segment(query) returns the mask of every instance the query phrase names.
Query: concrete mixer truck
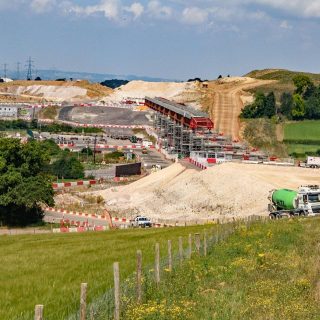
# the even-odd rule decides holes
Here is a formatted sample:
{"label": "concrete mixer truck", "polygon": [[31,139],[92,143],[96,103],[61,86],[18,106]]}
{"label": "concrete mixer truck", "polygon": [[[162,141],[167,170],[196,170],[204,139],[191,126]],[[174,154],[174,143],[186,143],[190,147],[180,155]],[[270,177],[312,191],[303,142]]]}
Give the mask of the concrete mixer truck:
{"label": "concrete mixer truck", "polygon": [[301,186],[297,191],[286,189],[271,190],[268,198],[269,200],[268,209],[270,218],[275,219],[284,217],[299,216],[311,216],[320,215],[320,185],[309,185],[307,186]]}

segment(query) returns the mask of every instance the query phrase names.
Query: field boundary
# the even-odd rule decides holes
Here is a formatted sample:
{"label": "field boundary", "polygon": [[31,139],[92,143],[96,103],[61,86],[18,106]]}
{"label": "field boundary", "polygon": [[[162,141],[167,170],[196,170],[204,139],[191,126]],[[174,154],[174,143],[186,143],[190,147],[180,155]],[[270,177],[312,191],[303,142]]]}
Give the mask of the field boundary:
{"label": "field boundary", "polygon": [[[145,284],[150,285],[147,281],[152,281],[155,287],[159,289],[160,282],[164,279],[164,272],[172,272],[174,267],[184,267],[184,261],[190,260],[194,257],[206,257],[212,248],[218,243],[226,240],[242,226],[250,227],[253,222],[266,222],[270,220],[257,216],[250,216],[250,217],[234,220],[230,223],[222,224],[218,221],[217,230],[211,228],[210,230],[204,229],[202,233],[189,234],[186,246],[181,235],[178,240],[178,252],[172,252],[172,242],[169,238],[167,241],[167,255],[162,259],[160,259],[160,246],[158,242],[154,245],[154,261],[153,270],[148,266],[143,267],[142,262],[142,250],[136,250],[136,271],[128,278],[121,282],[120,279],[120,267],[119,262],[114,262],[113,267],[114,287],[109,290],[102,296],[88,304],[88,283],[81,283],[80,288],[80,294],[79,309],[77,313],[69,316],[68,320],[75,320],[98,319],[109,319],[120,320],[125,313],[128,306],[132,303],[141,304],[143,300],[149,300],[144,296]],[[45,306],[37,303],[34,314],[36,320],[43,320]],[[131,280],[133,285],[129,285]]]}

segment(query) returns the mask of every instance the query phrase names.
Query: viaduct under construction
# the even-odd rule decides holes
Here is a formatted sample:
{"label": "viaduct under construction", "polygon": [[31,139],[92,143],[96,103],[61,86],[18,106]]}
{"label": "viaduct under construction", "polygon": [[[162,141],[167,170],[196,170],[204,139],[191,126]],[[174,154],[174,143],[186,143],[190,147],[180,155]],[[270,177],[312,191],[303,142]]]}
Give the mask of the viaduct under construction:
{"label": "viaduct under construction", "polygon": [[215,131],[213,122],[206,113],[194,109],[188,106],[167,100],[163,98],[153,98],[145,97],[145,105],[155,111],[154,122],[154,129],[158,138],[158,142],[161,148],[166,149],[169,154],[175,154],[181,157],[188,157],[193,153],[201,154],[206,158],[216,158],[223,157],[229,159],[249,160],[250,157],[259,155],[254,153],[255,149],[248,152],[247,146],[231,140]]}

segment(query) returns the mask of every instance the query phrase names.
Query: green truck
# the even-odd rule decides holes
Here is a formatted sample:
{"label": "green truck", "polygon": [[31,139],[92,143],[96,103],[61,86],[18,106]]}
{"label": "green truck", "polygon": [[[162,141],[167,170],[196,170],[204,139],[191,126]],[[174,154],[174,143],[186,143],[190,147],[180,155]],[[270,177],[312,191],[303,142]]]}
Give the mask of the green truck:
{"label": "green truck", "polygon": [[297,191],[286,189],[271,190],[268,198],[269,200],[268,209],[270,218],[275,219],[284,217],[297,216],[311,216],[320,215],[320,185],[309,185],[307,186],[301,186]]}

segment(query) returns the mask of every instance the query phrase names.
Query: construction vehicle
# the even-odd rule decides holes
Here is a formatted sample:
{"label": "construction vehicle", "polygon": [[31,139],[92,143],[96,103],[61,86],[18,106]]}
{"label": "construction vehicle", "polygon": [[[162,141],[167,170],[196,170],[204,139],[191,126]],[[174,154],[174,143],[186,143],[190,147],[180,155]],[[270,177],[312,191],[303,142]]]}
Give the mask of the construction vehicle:
{"label": "construction vehicle", "polygon": [[308,156],[306,162],[305,162],[300,163],[301,168],[302,167],[311,168],[320,168],[320,157],[314,157]]}
{"label": "construction vehicle", "polygon": [[286,189],[271,190],[268,198],[270,202],[268,205],[268,209],[270,218],[275,219],[284,217],[301,216],[311,216],[320,215],[320,185],[309,185],[307,186],[301,186],[297,191]]}

